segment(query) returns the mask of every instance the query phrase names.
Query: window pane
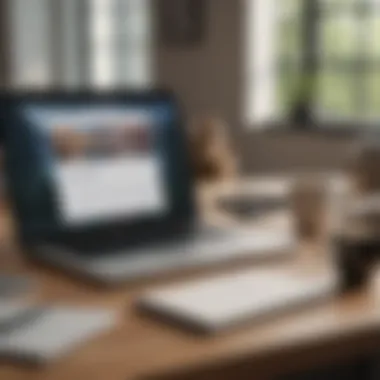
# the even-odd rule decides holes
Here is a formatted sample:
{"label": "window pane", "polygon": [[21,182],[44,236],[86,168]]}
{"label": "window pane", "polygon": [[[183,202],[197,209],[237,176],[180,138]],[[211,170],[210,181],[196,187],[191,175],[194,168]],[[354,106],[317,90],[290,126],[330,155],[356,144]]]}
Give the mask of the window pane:
{"label": "window pane", "polygon": [[315,102],[317,112],[322,118],[331,119],[343,120],[350,118],[356,117],[355,97],[354,96],[352,76],[348,73],[341,73],[325,71],[320,73],[318,80]]}
{"label": "window pane", "polygon": [[373,59],[373,58],[380,59],[380,8],[375,13],[371,14],[366,21],[365,28],[367,34],[366,47],[368,50],[367,56]]}
{"label": "window pane", "polygon": [[380,70],[375,70],[377,71],[372,71],[366,74],[364,79],[366,88],[366,106],[367,104],[365,115],[367,119],[376,121],[380,121]]}
{"label": "window pane", "polygon": [[49,4],[47,0],[34,0],[30,1],[18,0],[13,0],[9,2],[10,10],[10,41],[11,45],[10,58],[12,66],[12,76],[10,81],[12,86],[24,88],[35,87],[47,87],[53,82],[53,69],[51,65],[50,55],[52,54],[51,47],[51,24],[49,21]]}
{"label": "window pane", "polygon": [[247,79],[245,111],[246,119],[249,123],[264,122],[272,118],[276,107],[275,100],[275,71],[277,54],[276,43],[277,38],[276,29],[276,8],[277,2],[265,0],[246,1],[246,15],[247,19],[246,28],[247,37],[245,50],[247,66],[246,67],[246,73]]}
{"label": "window pane", "polygon": [[380,9],[380,0],[365,0],[366,2],[370,7],[371,11],[375,11]]}
{"label": "window pane", "polygon": [[342,58],[355,58],[357,52],[358,40],[358,30],[359,22],[349,14],[343,14],[332,17],[326,17],[321,20],[320,25],[320,49],[323,59]]}
{"label": "window pane", "polygon": [[149,2],[145,0],[89,0],[91,12],[90,18],[91,22],[90,38],[91,42],[91,57],[90,62],[92,62],[91,75],[92,82],[95,86],[104,87],[114,87],[127,85],[144,87],[149,85],[151,79],[150,59],[150,31]]}
{"label": "window pane", "polygon": [[276,87],[275,99],[276,103],[276,117],[283,117],[288,114],[293,103],[295,90],[300,71],[302,50],[302,21],[304,0],[277,0],[278,5],[277,10],[277,40],[276,42],[277,50],[276,54],[278,59],[277,63],[277,75],[275,75]]}
{"label": "window pane", "polygon": [[278,53],[281,59],[285,58],[295,60],[299,60],[301,49],[301,39],[302,33],[301,26],[302,8],[303,0],[279,0],[277,11],[277,39],[276,44],[278,49]]}
{"label": "window pane", "polygon": [[91,44],[90,48],[91,56],[90,62],[92,62],[91,73],[91,82],[97,87],[109,87],[114,85],[117,79],[115,75],[116,71],[116,59],[117,46],[115,46],[115,22],[116,0],[93,0],[90,3],[90,36]]}
{"label": "window pane", "polygon": [[301,24],[298,17],[290,20],[282,21],[278,27],[278,44],[277,42],[278,49],[278,53],[280,57],[284,57],[295,60],[299,59],[301,51]]}
{"label": "window pane", "polygon": [[302,4],[304,0],[277,0],[277,11],[280,16],[283,17],[293,16],[300,13],[300,11]]}
{"label": "window pane", "polygon": [[291,111],[292,106],[294,105],[295,97],[297,86],[299,82],[299,72],[292,70],[283,70],[278,73],[277,79],[277,88],[276,99],[278,107],[277,112],[280,117],[286,117]]}
{"label": "window pane", "polygon": [[356,5],[362,0],[319,0],[321,10],[324,12],[334,12],[349,11],[353,9],[355,5]]}
{"label": "window pane", "polygon": [[[316,114],[325,119],[342,121],[357,120],[369,117],[380,120],[380,0],[275,0],[276,8],[270,11],[276,15],[274,25],[270,22],[271,28],[263,27],[251,35],[260,36],[255,46],[264,46],[260,55],[259,48],[255,52],[256,61],[261,63],[255,71],[256,80],[252,82],[255,87],[256,97],[263,104],[260,109],[266,109],[267,114],[273,114],[275,110],[279,110],[281,115],[288,114],[295,102],[295,97],[299,86],[301,68],[316,68],[318,75],[317,85],[312,94]],[[319,6],[315,15],[315,23],[311,23],[309,33],[315,32],[318,52],[308,51],[312,57],[318,56],[315,61],[310,60],[310,66],[303,65],[302,59],[308,58],[303,53],[304,27],[305,5],[309,1],[316,1]],[[257,26],[269,18],[269,7],[263,4],[274,3],[269,0],[250,0],[249,2],[261,3],[268,11],[255,12]],[[264,75],[273,71],[276,75]],[[265,56],[271,59],[256,58]],[[270,50],[271,54],[262,54]],[[255,70],[253,64],[250,70]]]}

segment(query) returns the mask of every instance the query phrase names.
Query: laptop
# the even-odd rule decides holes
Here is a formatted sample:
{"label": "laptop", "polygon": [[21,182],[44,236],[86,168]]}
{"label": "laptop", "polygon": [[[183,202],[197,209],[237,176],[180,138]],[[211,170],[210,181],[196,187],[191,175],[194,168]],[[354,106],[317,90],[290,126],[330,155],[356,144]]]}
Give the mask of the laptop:
{"label": "laptop", "polygon": [[203,225],[197,216],[193,185],[180,107],[174,96],[167,90],[135,93],[120,92],[116,93],[64,92],[3,94],[1,98],[1,116],[5,139],[6,165],[7,180],[14,207],[19,236],[24,249],[30,256],[38,260],[109,285],[175,270],[224,262],[249,257],[264,259],[287,256],[294,250],[295,239],[289,231],[252,230],[248,233],[230,228],[223,230]]}

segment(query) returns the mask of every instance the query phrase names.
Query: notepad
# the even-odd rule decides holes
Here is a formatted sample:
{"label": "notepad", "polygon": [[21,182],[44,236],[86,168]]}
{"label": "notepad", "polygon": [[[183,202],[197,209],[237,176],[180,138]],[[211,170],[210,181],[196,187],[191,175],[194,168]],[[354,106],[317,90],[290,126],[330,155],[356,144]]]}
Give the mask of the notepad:
{"label": "notepad", "polygon": [[2,298],[0,301],[0,333],[4,331],[17,323],[17,321],[21,321],[25,316],[30,314],[30,313],[35,307],[29,303],[25,301],[16,301],[10,298]]}
{"label": "notepad", "polygon": [[109,330],[115,323],[115,314],[109,310],[89,309],[84,309],[61,307],[44,309],[30,321],[9,330],[0,332],[0,357],[8,359],[36,364],[45,364],[58,359],[73,352],[82,345],[86,343]]}
{"label": "notepad", "polygon": [[312,276],[295,276],[291,271],[277,270],[263,270],[251,269],[235,273],[183,284],[178,284],[144,293],[139,300],[139,306],[153,315],[165,317],[204,332],[215,332],[230,328],[251,320],[259,320],[268,316],[272,316],[302,305],[306,305],[333,295],[337,288],[337,279],[331,274]]}

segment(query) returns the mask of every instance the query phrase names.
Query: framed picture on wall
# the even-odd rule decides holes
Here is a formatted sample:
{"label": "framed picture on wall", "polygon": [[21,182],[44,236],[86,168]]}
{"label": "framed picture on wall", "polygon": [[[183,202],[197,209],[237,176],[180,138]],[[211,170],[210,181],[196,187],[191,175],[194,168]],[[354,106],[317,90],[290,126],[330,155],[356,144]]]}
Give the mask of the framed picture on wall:
{"label": "framed picture on wall", "polygon": [[166,44],[181,46],[185,46],[198,44],[202,42],[206,31],[207,21],[206,9],[207,7],[207,0],[158,0],[159,8],[158,7],[159,24],[159,32],[162,42]]}

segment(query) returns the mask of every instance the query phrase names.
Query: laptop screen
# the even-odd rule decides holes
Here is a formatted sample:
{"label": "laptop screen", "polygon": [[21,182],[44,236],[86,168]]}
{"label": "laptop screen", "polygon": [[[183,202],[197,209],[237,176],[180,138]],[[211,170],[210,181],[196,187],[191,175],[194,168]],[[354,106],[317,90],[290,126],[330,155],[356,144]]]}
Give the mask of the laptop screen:
{"label": "laptop screen", "polygon": [[14,125],[6,131],[11,185],[23,222],[31,233],[60,229],[75,230],[112,222],[134,223],[140,221],[164,220],[186,212],[185,192],[188,185],[183,175],[185,164],[178,141],[178,114],[175,104],[168,99],[140,100],[115,99],[111,100],[101,96],[95,99],[76,101],[55,100],[35,101],[33,97],[14,103],[11,117],[7,123]]}
{"label": "laptop screen", "polygon": [[166,126],[168,115],[160,109],[147,109],[139,107],[83,107],[74,110],[60,107],[47,108],[35,106],[28,106],[23,111],[24,117],[34,128],[41,141],[40,147],[46,149],[46,164],[56,188],[60,214],[64,224],[78,224],[115,217],[120,215],[132,218],[143,214],[150,215],[167,213],[169,208],[164,178],[164,162],[159,150],[159,137],[160,129]]}

